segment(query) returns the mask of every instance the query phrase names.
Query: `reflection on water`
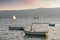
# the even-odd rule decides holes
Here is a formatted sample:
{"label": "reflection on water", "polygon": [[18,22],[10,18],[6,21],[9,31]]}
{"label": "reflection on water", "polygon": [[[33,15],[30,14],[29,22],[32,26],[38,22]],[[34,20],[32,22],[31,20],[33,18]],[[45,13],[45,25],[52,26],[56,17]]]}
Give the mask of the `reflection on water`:
{"label": "reflection on water", "polygon": [[46,37],[42,36],[24,36],[24,40],[46,40]]}
{"label": "reflection on water", "polygon": [[0,36],[0,40],[46,40],[46,37],[44,36],[27,36],[23,35],[23,31],[11,31],[7,33],[6,32],[2,33],[1,31]]}

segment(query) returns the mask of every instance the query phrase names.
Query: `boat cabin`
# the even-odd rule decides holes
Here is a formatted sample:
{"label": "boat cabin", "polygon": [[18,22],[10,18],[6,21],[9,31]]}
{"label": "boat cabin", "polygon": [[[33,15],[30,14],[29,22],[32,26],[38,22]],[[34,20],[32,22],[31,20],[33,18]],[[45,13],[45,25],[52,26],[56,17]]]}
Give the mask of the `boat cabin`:
{"label": "boat cabin", "polygon": [[25,33],[25,35],[36,36],[44,36],[48,35],[48,30],[49,32],[48,28],[48,24],[50,23],[32,23],[31,26],[30,31],[24,31]]}

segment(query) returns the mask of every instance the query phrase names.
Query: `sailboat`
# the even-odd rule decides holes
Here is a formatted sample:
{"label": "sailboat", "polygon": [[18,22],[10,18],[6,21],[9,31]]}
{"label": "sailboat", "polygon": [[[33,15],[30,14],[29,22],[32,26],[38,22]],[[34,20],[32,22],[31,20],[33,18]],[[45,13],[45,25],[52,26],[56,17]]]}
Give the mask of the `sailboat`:
{"label": "sailboat", "polygon": [[47,36],[48,34],[48,32],[46,31],[42,32],[44,31],[38,32],[40,31],[35,31],[31,28],[33,27],[31,25],[30,31],[24,31],[25,33],[25,35],[34,36]]}
{"label": "sailboat", "polygon": [[13,16],[13,20],[16,20],[16,16],[14,14]]}

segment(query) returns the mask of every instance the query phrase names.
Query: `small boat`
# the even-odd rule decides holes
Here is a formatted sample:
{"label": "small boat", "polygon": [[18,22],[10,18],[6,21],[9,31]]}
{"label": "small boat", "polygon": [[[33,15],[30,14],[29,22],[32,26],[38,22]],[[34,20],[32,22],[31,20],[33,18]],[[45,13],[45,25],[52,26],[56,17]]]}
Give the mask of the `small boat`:
{"label": "small boat", "polygon": [[13,20],[16,20],[16,16],[14,14],[13,16]]}
{"label": "small boat", "polygon": [[[32,24],[30,30],[31,31],[24,31],[25,33],[25,35],[32,36],[47,36],[48,35],[48,31],[42,31],[38,32],[40,31],[34,31],[32,28]],[[37,24],[39,24],[38,22]]]}
{"label": "small boat", "polygon": [[9,30],[24,30],[24,27],[9,27]]}
{"label": "small boat", "polygon": [[55,24],[49,24],[49,26],[55,26]]}

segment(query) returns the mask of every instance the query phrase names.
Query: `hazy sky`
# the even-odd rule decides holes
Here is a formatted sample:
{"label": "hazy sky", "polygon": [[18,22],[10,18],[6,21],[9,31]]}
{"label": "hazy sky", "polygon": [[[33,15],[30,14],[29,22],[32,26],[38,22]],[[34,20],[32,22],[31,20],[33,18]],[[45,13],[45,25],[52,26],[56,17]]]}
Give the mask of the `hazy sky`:
{"label": "hazy sky", "polygon": [[60,0],[0,0],[0,10],[18,10],[27,9],[40,8],[51,8],[60,7]]}

